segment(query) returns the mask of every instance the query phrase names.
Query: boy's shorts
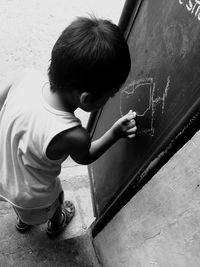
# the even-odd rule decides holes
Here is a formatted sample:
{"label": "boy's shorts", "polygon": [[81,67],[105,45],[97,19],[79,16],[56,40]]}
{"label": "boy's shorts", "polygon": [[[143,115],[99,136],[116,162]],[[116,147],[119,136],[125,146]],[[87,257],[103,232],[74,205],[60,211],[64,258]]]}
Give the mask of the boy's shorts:
{"label": "boy's shorts", "polygon": [[31,210],[20,209],[13,206],[14,209],[17,215],[20,219],[23,222],[29,225],[39,225],[45,223],[50,219],[51,219],[58,208],[62,206],[64,199],[64,192],[62,191],[59,196],[55,201],[53,204],[48,207],[39,209],[29,209]]}

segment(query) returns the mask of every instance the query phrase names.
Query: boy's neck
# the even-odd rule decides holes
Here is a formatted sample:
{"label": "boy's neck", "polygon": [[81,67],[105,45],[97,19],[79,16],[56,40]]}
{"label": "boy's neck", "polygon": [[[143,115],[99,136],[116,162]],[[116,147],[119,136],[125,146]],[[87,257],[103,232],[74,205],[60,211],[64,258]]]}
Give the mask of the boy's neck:
{"label": "boy's neck", "polygon": [[76,104],[76,101],[73,101],[74,99],[73,95],[71,93],[67,94],[65,94],[65,99],[62,98],[62,95],[58,94],[57,92],[53,92],[50,88],[50,85],[48,84],[46,84],[43,89],[43,96],[45,100],[49,105],[55,109],[63,111],[71,112],[72,113],[78,108]]}

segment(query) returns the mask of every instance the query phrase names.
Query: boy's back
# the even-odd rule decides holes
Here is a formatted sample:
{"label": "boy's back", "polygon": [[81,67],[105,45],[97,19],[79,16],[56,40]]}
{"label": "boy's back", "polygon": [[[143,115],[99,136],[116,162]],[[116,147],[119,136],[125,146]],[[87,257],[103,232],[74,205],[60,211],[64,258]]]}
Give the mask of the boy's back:
{"label": "boy's back", "polygon": [[49,206],[57,197],[62,189],[58,177],[62,163],[68,155],[60,160],[50,160],[46,155],[46,149],[51,140],[59,133],[70,128],[80,125],[80,121],[72,114],[68,112],[57,110],[46,103],[42,96],[43,89],[47,82],[46,77],[35,71],[29,69],[15,87],[11,87],[6,100],[0,114],[0,147],[1,151],[0,170],[1,175],[0,186],[0,192],[1,196],[10,202],[15,206],[23,208],[39,208]]}

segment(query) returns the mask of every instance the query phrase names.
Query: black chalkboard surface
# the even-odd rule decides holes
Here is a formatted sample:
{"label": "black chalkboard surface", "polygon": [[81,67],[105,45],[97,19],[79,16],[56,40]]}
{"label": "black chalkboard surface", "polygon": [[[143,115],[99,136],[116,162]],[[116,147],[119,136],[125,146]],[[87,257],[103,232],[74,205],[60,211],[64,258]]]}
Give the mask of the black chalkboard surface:
{"label": "black chalkboard surface", "polygon": [[199,1],[193,0],[142,0],[138,6],[137,14],[133,11],[125,30],[131,55],[132,67],[128,79],[117,95],[106,103],[93,126],[92,136],[94,140],[101,136],[121,116],[125,114],[131,109],[137,113],[138,136],[131,140],[123,139],[117,143],[99,159],[89,166],[95,208],[97,218],[101,217],[112,204],[125,188],[130,187],[144,179],[146,170],[152,162],[163,153],[170,143],[173,140],[181,133],[189,120],[199,109],[200,97],[200,5]]}

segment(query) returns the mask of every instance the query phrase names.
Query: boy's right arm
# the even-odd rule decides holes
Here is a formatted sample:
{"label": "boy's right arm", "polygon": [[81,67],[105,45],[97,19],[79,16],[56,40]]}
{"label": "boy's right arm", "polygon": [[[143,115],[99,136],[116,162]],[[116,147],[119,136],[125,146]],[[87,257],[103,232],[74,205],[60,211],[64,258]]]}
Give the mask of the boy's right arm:
{"label": "boy's right arm", "polygon": [[89,134],[84,128],[80,127],[75,128],[73,131],[69,131],[66,136],[66,142],[68,142],[68,150],[70,151],[70,155],[77,163],[86,165],[91,163],[98,159],[101,155],[111,147],[115,142],[121,138],[134,138],[137,129],[136,127],[134,118],[137,116],[134,112],[130,112],[121,118],[101,137],[95,141],[91,143]]}

